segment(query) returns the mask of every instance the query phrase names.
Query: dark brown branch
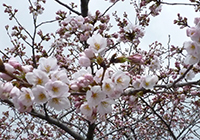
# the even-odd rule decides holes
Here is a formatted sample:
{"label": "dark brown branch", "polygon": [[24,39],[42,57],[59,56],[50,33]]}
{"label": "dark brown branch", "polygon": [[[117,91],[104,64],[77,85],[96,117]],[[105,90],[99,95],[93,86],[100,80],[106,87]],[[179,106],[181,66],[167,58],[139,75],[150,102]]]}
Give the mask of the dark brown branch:
{"label": "dark brown branch", "polygon": [[81,0],[81,14],[84,18],[85,17],[88,15],[88,8],[89,0]]}
{"label": "dark brown branch", "polygon": [[189,65],[191,66],[186,70],[184,74],[179,77],[178,79],[173,82],[172,86],[173,88],[175,84],[176,86],[176,82],[177,83],[183,79],[186,75],[193,67],[193,65]]}
{"label": "dark brown branch", "polygon": [[[49,124],[54,125],[63,130],[69,134],[74,138],[77,140],[84,140],[84,138],[79,134],[75,132],[70,128],[66,126],[67,125],[55,119],[48,116],[48,117],[45,115],[41,113],[39,113],[34,110],[30,111],[32,112],[26,112],[33,116],[39,118],[43,120],[46,120]],[[5,103],[11,107],[14,107],[14,104],[9,100],[0,100],[1,102]]]}
{"label": "dark brown branch", "polygon": [[65,4],[58,0],[55,0],[56,2],[65,7],[72,12],[78,15],[80,15],[82,14],[77,11],[73,9],[66,4]]}
{"label": "dark brown branch", "polygon": [[96,126],[93,122],[92,125],[89,121],[89,126],[87,134],[87,140],[93,140],[94,135],[94,131]]}
{"label": "dark brown branch", "polygon": [[186,3],[173,3],[163,2],[159,2],[160,4],[173,5],[182,5],[193,6],[197,6],[199,4]]}
{"label": "dark brown branch", "polygon": [[45,120],[50,124],[52,124],[58,127],[63,130],[69,134],[74,138],[78,140],[84,140],[84,138],[77,133],[75,132],[71,129],[66,126],[66,125],[59,121],[50,117],[46,117],[46,116],[40,113],[36,112],[33,110],[28,114],[30,114],[35,117],[37,117],[41,119]]}

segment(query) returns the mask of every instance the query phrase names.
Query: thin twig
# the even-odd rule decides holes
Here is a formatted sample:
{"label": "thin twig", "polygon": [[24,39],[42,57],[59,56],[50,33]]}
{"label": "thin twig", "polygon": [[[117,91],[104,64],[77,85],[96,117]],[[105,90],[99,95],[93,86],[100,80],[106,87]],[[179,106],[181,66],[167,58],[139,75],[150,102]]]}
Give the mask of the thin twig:
{"label": "thin twig", "polygon": [[104,12],[99,18],[105,15],[109,10],[110,9],[120,0],[118,0],[116,1],[104,11]]}
{"label": "thin twig", "polygon": [[58,0],[55,0],[56,2],[70,10],[72,12],[78,15],[81,15],[81,13],[73,9],[66,4],[65,4]]}
{"label": "thin twig", "polygon": [[160,2],[160,4],[173,5],[182,5],[193,6],[197,6],[198,4],[184,3],[172,3],[164,2]]}

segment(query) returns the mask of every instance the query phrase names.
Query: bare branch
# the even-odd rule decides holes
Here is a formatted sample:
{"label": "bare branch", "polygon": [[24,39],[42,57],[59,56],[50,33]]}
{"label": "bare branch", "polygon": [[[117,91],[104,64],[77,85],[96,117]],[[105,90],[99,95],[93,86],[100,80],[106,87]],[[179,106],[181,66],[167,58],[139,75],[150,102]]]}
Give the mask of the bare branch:
{"label": "bare branch", "polygon": [[182,5],[193,6],[197,6],[199,4],[186,3],[175,3],[161,2],[162,1],[158,2],[161,4],[172,5]]}
{"label": "bare branch", "polygon": [[77,11],[73,9],[66,4],[65,4],[58,0],[55,0],[56,2],[70,10],[72,12],[78,15],[80,15],[82,14]]}

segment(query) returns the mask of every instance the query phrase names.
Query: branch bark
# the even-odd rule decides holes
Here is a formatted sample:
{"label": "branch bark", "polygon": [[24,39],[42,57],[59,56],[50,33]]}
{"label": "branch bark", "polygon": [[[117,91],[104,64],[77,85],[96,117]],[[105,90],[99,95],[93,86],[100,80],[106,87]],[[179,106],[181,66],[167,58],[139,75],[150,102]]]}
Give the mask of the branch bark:
{"label": "branch bark", "polygon": [[81,14],[84,18],[85,17],[88,15],[88,8],[89,0],[81,0]]}
{"label": "branch bark", "polygon": [[[63,130],[67,133],[71,135],[71,136],[77,140],[85,140],[81,135],[75,132],[70,128],[65,125],[67,124],[62,123],[62,122],[55,119],[51,117],[45,115],[41,113],[39,113],[34,110],[30,111],[32,112],[26,112],[33,116],[39,118],[43,120],[46,120],[49,124],[54,125]],[[14,107],[14,104],[9,100],[0,100],[0,101],[9,105],[10,107]]]}
{"label": "branch bark", "polygon": [[94,135],[94,131],[96,126],[93,122],[92,125],[89,121],[89,125],[87,135],[87,140],[93,140]]}
{"label": "branch bark", "polygon": [[45,120],[50,124],[52,124],[60,128],[69,134],[74,138],[77,140],[84,140],[84,138],[82,136],[75,132],[71,129],[61,122],[57,120],[50,117],[46,117],[46,116],[33,110],[28,114],[30,114],[35,117],[37,117],[41,119]]}

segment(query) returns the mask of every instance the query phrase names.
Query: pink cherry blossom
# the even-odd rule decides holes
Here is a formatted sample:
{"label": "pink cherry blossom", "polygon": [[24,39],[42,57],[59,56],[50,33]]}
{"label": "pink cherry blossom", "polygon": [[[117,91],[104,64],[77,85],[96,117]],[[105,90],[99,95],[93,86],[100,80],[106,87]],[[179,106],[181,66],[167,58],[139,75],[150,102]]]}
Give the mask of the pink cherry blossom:
{"label": "pink cherry blossom", "polygon": [[17,58],[11,57],[8,62],[8,63],[14,67],[15,68],[20,68],[21,66],[21,64],[15,59]]}
{"label": "pink cherry blossom", "polygon": [[5,83],[1,82],[0,85],[0,99],[4,100],[9,98],[10,97],[10,93],[13,87],[12,83],[11,82],[7,82]]}
{"label": "pink cherry blossom", "polygon": [[22,87],[20,97],[19,95],[18,102],[19,102],[25,106],[27,106],[27,107],[32,105],[35,98],[34,97],[31,89],[29,88]]}
{"label": "pink cherry blossom", "polygon": [[85,55],[89,58],[93,58],[95,56],[93,50],[88,48],[84,50]]}
{"label": "pink cherry blossom", "polygon": [[86,56],[80,56],[79,59],[79,64],[84,67],[88,67],[92,64],[91,63],[90,59]]}

